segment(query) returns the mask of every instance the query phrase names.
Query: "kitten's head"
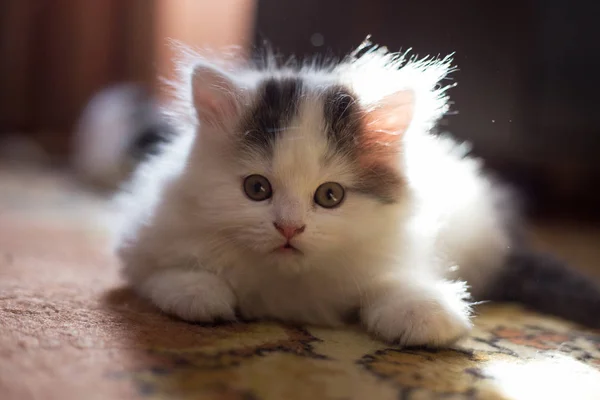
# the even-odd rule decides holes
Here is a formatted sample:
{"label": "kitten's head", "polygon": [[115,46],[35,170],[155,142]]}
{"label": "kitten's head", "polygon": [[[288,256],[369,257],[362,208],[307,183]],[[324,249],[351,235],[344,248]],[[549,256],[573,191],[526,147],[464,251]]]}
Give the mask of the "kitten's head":
{"label": "kitten's head", "polygon": [[191,78],[191,98],[199,124],[198,135],[190,163],[189,185],[194,192],[204,227],[214,232],[214,250],[259,257],[266,263],[284,268],[297,269],[336,260],[341,261],[385,251],[386,238],[393,236],[402,217],[409,207],[410,192],[403,173],[403,144],[410,135],[429,130],[445,110],[445,98],[434,87],[447,71],[447,62],[410,62],[401,68],[402,59],[383,50],[374,49],[359,57],[354,55],[338,65],[322,68],[281,69],[270,67],[263,69],[226,69],[203,61],[196,63]]}

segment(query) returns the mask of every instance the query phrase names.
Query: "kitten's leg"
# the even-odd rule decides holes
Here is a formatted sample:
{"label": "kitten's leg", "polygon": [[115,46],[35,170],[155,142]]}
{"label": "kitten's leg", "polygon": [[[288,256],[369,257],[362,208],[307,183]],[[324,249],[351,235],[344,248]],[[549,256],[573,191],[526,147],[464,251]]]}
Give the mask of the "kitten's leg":
{"label": "kitten's leg", "polygon": [[420,346],[439,347],[451,344],[468,333],[472,326],[470,319],[470,308],[466,300],[467,294],[465,286],[462,282],[437,281],[426,279],[419,279],[412,276],[403,279],[392,279],[376,286],[368,292],[361,310],[361,319],[371,333],[389,342],[395,342],[404,346]]}
{"label": "kitten's leg", "polygon": [[200,322],[211,322],[215,320],[235,320],[236,297],[229,285],[215,274],[208,272],[171,269],[160,271],[151,275],[139,285],[138,289],[142,295],[148,298],[163,311],[189,321]]}

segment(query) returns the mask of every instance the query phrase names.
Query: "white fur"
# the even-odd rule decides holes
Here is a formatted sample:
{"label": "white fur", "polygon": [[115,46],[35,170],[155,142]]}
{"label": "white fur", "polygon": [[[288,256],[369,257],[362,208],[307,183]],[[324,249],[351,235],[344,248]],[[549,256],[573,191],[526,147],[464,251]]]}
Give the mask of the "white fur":
{"label": "white fur", "polygon": [[[118,197],[124,212],[116,245],[124,266],[125,275],[139,292],[165,311],[191,321],[207,321],[234,318],[233,310],[237,308],[244,318],[274,318],[295,322],[333,326],[342,324],[344,316],[358,308],[362,323],[373,335],[405,345],[444,346],[466,334],[471,327],[466,280],[479,292],[502,263],[509,241],[494,206],[495,190],[481,173],[476,162],[465,157],[450,139],[435,138],[427,133],[447,109],[444,91],[436,86],[449,70],[449,60],[414,61],[375,48],[361,57],[354,55],[339,65],[321,69],[306,66],[299,74],[317,89],[336,82],[352,87],[365,109],[398,90],[413,90],[416,99],[413,118],[405,136],[403,157],[397,161],[408,182],[402,201],[388,206],[369,196],[349,191],[340,208],[323,209],[313,203],[313,193],[322,182],[335,181],[348,188],[355,181],[351,166],[339,156],[329,167],[321,163],[326,147],[321,103],[304,98],[297,116],[276,143],[273,161],[258,157],[234,158],[226,150],[231,133],[226,127],[208,123],[198,126],[195,120],[207,110],[193,110],[189,70],[184,72],[185,83],[180,86],[181,111],[168,110],[180,125],[181,137],[165,153],[139,168],[128,192]],[[224,65],[221,72],[237,84],[239,93],[222,93],[245,108],[260,77],[293,73],[271,67],[263,71]],[[270,179],[275,192],[272,201],[253,202],[244,195],[240,180],[248,174],[262,174]],[[291,242],[304,254],[274,254],[270,251],[286,242],[272,225],[279,220],[306,225],[306,230]],[[235,109],[218,109],[222,112],[234,119]]]}
{"label": "white fur", "polygon": [[73,166],[80,176],[92,182],[115,188],[131,171],[134,163],[130,160],[127,153],[132,139],[132,135],[136,133],[140,122],[133,119],[134,109],[137,105],[134,99],[139,88],[132,84],[121,84],[102,90],[94,96],[84,110],[77,125],[75,135]]}

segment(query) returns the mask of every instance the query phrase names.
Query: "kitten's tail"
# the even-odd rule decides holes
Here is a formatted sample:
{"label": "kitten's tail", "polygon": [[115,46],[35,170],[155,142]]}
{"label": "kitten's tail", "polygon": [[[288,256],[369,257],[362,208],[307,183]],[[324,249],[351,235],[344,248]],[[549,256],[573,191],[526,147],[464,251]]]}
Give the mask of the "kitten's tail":
{"label": "kitten's tail", "polygon": [[75,149],[73,165],[80,178],[97,187],[112,189],[118,188],[123,181],[127,179],[135,168],[149,156],[160,151],[161,146],[172,138],[174,131],[162,115],[154,98],[142,85],[133,84],[119,84],[100,91],[92,97],[81,115],[75,134]]}
{"label": "kitten's tail", "polygon": [[508,258],[506,264],[497,275],[487,298],[494,301],[518,302],[535,310],[544,313],[567,319],[592,328],[600,328],[600,282],[570,267],[565,263],[551,255],[526,249],[516,249]]}

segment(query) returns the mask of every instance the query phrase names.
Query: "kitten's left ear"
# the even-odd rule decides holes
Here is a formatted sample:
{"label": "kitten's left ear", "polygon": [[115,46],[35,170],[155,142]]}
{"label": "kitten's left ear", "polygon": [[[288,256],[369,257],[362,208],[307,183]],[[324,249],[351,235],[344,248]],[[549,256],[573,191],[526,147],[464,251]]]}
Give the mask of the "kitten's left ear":
{"label": "kitten's left ear", "polygon": [[201,122],[213,126],[221,126],[235,119],[240,113],[242,109],[245,92],[240,84],[228,73],[212,65],[204,63],[195,65],[192,76],[192,93],[194,106],[196,110],[198,118]]}
{"label": "kitten's left ear", "polygon": [[403,135],[410,125],[413,119],[414,115],[415,96],[412,90],[402,90],[386,96],[375,104],[367,113],[368,117],[367,125],[370,131],[386,133],[393,135]]}

